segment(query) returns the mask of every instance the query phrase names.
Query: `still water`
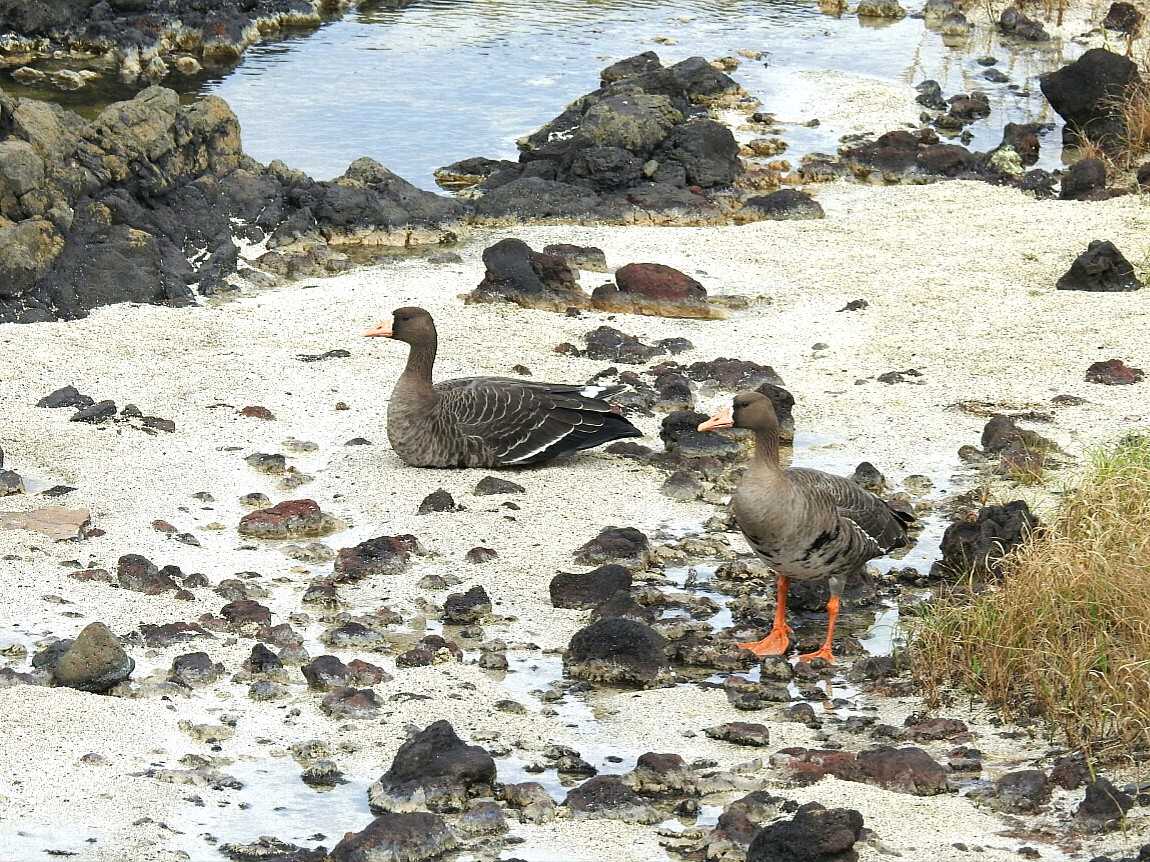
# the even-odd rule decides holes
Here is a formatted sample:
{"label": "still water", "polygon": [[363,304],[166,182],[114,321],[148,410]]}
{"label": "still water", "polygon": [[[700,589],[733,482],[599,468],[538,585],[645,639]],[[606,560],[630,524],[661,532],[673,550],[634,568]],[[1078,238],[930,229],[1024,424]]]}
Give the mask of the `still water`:
{"label": "still water", "polygon": [[[1081,52],[1075,44],[1056,40],[1042,47],[1001,44],[994,33],[981,30],[951,48],[917,18],[878,24],[823,14],[813,0],[555,0],[544,4],[522,0],[417,0],[396,10],[369,3],[318,30],[252,48],[234,71],[199,82],[199,92],[226,97],[240,118],[246,151],[263,162],[278,158],[319,178],[334,178],[355,158],[368,155],[424,188],[434,188],[433,169],[471,155],[515,158],[515,140],[558,114],[565,104],[598,85],[598,70],[613,61],[647,50],[656,50],[667,64],[696,54],[715,59],[745,49],[764,52],[763,61],[743,60],[733,77],[783,121],[818,118],[821,85],[800,74],[809,70],[831,70],[914,84],[930,77],[940,81],[947,96],[977,88],[989,94],[994,113],[971,128],[974,149],[995,147],[1006,121],[1055,121],[1037,87],[1037,76]],[[816,129],[788,129],[789,159],[813,150],[833,152],[843,130],[825,122]],[[993,54],[1010,80],[999,85],[986,80],[977,58]],[[1043,136],[1043,167],[1057,165],[1060,154],[1057,130]]]}

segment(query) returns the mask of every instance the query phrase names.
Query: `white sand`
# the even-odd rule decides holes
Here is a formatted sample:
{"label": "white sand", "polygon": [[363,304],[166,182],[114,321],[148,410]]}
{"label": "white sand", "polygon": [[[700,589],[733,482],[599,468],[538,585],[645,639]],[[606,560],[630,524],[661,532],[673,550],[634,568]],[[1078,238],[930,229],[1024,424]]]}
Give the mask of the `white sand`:
{"label": "white sand", "polygon": [[[556,240],[601,245],[613,265],[654,260],[691,272],[713,291],[756,297],[752,310],[719,323],[589,314],[577,319],[501,306],[464,306],[457,297],[480,281],[482,247],[507,233],[492,233],[463,249],[464,263],[440,268],[412,260],[190,310],[109,307],[75,323],[0,327],[5,357],[3,445],[11,465],[31,479],[76,485],[63,504],[89,506],[106,536],[75,544],[51,544],[33,533],[0,532],[5,617],[35,635],[70,636],[96,618],[123,634],[141,623],[192,619],[225,603],[205,589],[190,603],[80,583],[66,577],[65,560],[113,568],[119,554],[135,552],[219,579],[254,570],[275,592],[276,622],[295,610],[309,574],[273,547],[245,550],[235,533],[239,494],[262,489],[275,499],[309,496],[354,526],[327,541],[337,548],[371,535],[415,532],[434,553],[402,577],[376,579],[341,591],[358,610],[388,604],[410,617],[430,598],[414,585],[426,572],[452,573],[485,586],[510,622],[497,636],[560,649],[584,615],[550,608],[546,584],[558,569],[572,569],[570,551],[610,523],[654,530],[665,521],[702,521],[711,507],[670,502],[659,493],[660,473],[602,453],[511,477],[527,487],[512,523],[497,497],[474,498],[469,491],[485,472],[406,469],[388,450],[383,425],[388,391],[404,360],[401,346],[357,336],[400,304],[420,303],[437,315],[441,331],[440,376],[501,373],[522,362],[539,378],[583,380],[605,364],[562,357],[551,350],[606,321],[646,340],[683,334],[697,346],[684,360],[734,356],[772,364],[796,396],[796,425],[813,443],[807,457],[839,470],[868,458],[896,481],[911,473],[930,473],[941,490],[961,468],[954,454],[961,444],[977,442],[983,421],[947,407],[965,398],[1042,405],[1060,393],[1083,395],[1088,404],[1058,411],[1055,425],[1040,429],[1074,453],[1148,422],[1147,384],[1108,388],[1083,382],[1086,365],[1113,356],[1150,368],[1145,336],[1150,291],[1112,295],[1055,292],[1053,283],[1091,238],[1112,239],[1134,262],[1144,261],[1150,216],[1136,197],[1100,203],[1035,202],[1014,191],[972,183],[881,189],[842,185],[820,190],[826,221],[713,229],[539,227],[514,232],[537,248]],[[222,745],[225,757],[266,754],[312,736],[350,744],[335,757],[350,777],[369,781],[385,769],[408,724],[448,717],[463,735],[496,731],[503,743],[521,742],[526,763],[545,742],[569,743],[594,759],[613,750],[628,759],[648,749],[712,758],[729,767],[752,754],[687,732],[737,717],[720,692],[687,688],[596,697],[600,723],[567,729],[565,715],[541,716],[533,700],[472,665],[397,671],[395,681],[379,687],[386,714],[380,721],[335,723],[318,712],[319,698],[296,686],[288,703],[255,704],[228,683],[169,705],[154,699],[112,700],[73,692],[19,687],[0,691],[7,730],[0,738],[0,843],[7,849],[17,827],[46,838],[11,845],[19,850],[67,843],[85,860],[173,860],[178,848],[195,848],[192,859],[215,859],[189,822],[218,814],[215,791],[173,787],[129,774],[209,749],[175,729],[178,718],[217,722],[224,713],[238,717],[237,736]],[[960,799],[919,800],[857,785],[827,782],[791,796],[859,807],[884,846],[911,860],[945,859],[954,840],[985,846],[985,860],[1011,860],[1020,841],[995,836],[1008,824]],[[655,831],[614,825],[566,823],[522,832],[531,842],[516,853],[570,861],[662,859]],[[36,399],[66,383],[176,421],[177,432],[152,437],[122,425],[95,427],[67,422],[70,411],[37,409]],[[317,481],[289,493],[243,464],[246,453],[276,451],[291,436],[321,444],[316,456],[288,456]],[[220,640],[133,654],[145,672],[184,652],[203,648],[234,672],[252,644]],[[436,487],[446,487],[469,511],[418,517],[416,504]],[[169,541],[149,527],[156,517],[197,533],[202,549]],[[923,385],[855,381],[910,366],[923,372]],[[775,747],[813,742],[805,728],[772,724]],[[475,568],[461,558],[475,544],[497,549],[500,560]],[[353,357],[306,365],[293,357],[341,347]],[[490,705],[510,695],[531,707],[527,716],[507,716]],[[234,408],[263,404],[278,417],[271,422],[239,417]],[[253,837],[276,827],[251,825],[232,809],[229,827]],[[988,737],[974,743],[1005,758],[1014,745]],[[1135,847],[1137,830],[1091,845]],[[100,751],[110,766],[78,765],[86,751]],[[4,500],[10,510],[43,504],[29,495]],[[856,297],[871,302],[863,312],[835,313]],[[216,496],[210,512],[189,495],[203,489]],[[54,829],[63,818],[94,846]],[[396,692],[418,692],[432,700],[392,702]],[[202,810],[181,801],[193,789],[208,801]],[[376,446],[344,448],[343,441],[362,434]],[[917,703],[886,706],[898,722]]]}

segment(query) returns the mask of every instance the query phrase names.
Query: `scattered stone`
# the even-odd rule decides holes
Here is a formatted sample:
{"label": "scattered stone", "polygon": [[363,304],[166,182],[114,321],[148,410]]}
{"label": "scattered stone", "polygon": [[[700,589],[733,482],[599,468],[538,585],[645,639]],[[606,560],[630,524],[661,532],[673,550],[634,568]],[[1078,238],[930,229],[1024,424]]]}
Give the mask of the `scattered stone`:
{"label": "scattered stone", "polygon": [[1144,379],[1144,373],[1142,369],[1127,366],[1120,358],[1092,363],[1086,371],[1086,381],[1105,385],[1129,385],[1137,383]]}
{"label": "scattered stone", "polygon": [[20,512],[0,511],[0,530],[12,530],[17,529],[37,532],[54,541],[66,541],[80,539],[96,534],[91,529],[91,519],[89,509],[71,509],[55,507],[48,507]]}
{"label": "scattered stone", "polygon": [[69,419],[73,422],[82,422],[96,424],[115,417],[117,410],[115,402],[111,400],[105,400],[80,409]]}
{"label": "scattered stone", "polygon": [[1084,798],[1075,812],[1075,825],[1084,831],[1092,833],[1114,831],[1121,828],[1124,816],[1134,805],[1135,801],[1132,796],[1117,788],[1105,777],[1100,777],[1086,785]]}
{"label": "scattered stone", "polygon": [[608,617],[581,629],[573,636],[564,657],[564,671],[573,678],[609,684],[645,687],[656,684],[668,670],[665,640],[649,626],[631,619],[616,617]]}
{"label": "scattered stone", "polygon": [[[1036,42],[1046,41],[1051,38],[1040,23],[1026,16],[1016,6],[1010,6],[1001,13],[998,24],[1001,32],[1027,41]],[[1046,93],[1045,85],[1042,92]]]}
{"label": "scattered stone", "polygon": [[1077,134],[1100,144],[1105,148],[1118,146],[1126,132],[1124,121],[1118,108],[1130,87],[1140,80],[1136,64],[1128,58],[1101,48],[1093,48],[1085,52],[1071,64],[1040,77],[1041,90],[1057,113],[1066,121],[1067,127]]}
{"label": "scattered stone", "polygon": [[1039,523],[1024,501],[1018,500],[1002,505],[983,506],[974,519],[955,522],[947,527],[940,544],[941,558],[932,565],[931,576],[946,580],[959,580],[974,576],[998,576],[1001,572],[1001,561],[1012,549],[1020,544]]}
{"label": "scattered stone", "polygon": [[764,747],[769,745],[769,730],[764,724],[745,722],[730,722],[718,726],[705,728],[704,732],[708,737],[725,741],[735,744],[756,747]]}
{"label": "scattered stone", "polygon": [[493,549],[481,546],[477,546],[467,551],[464,557],[465,561],[474,564],[481,564],[493,561],[499,557],[498,553]]}
{"label": "scattered stone", "polygon": [[645,568],[653,558],[649,540],[645,534],[633,527],[605,527],[599,534],[574,552],[575,561],[581,564],[593,566],[611,562],[618,562],[633,565],[637,568]]}
{"label": "scattered stone", "polygon": [[624,822],[651,825],[663,819],[663,815],[627,785],[619,775],[599,775],[591,778],[569,792],[563,804],[575,819],[616,819]]}
{"label": "scattered stone", "polygon": [[855,13],[861,18],[878,18],[896,20],[906,16],[906,10],[895,0],[860,0]]}
{"label": "scattered stone", "polygon": [[221,608],[220,615],[233,626],[239,628],[252,624],[259,625],[270,625],[272,616],[270,609],[256,601],[248,599],[243,599],[230,602]]}
{"label": "scattered stone", "polygon": [[478,482],[473,491],[474,496],[525,493],[525,488],[517,483],[494,476],[486,476]]}
{"label": "scattered stone", "polygon": [[1076,258],[1068,272],[1059,279],[1056,286],[1060,290],[1111,291],[1130,291],[1140,289],[1143,285],[1136,275],[1133,266],[1111,242],[1095,240],[1089,243],[1088,249]]}
{"label": "scattered stone", "polygon": [[69,385],[59,389],[40,399],[37,403],[37,407],[53,409],[68,407],[81,408],[92,406],[95,400],[89,396],[79,393],[75,386]]}
{"label": "scattered stone", "polygon": [[333,517],[323,512],[314,500],[302,499],[282,502],[270,508],[258,510],[243,516],[239,525],[239,533],[245,536],[269,539],[304,538],[323,537],[335,531],[337,524]]}
{"label": "scattered stone", "polygon": [[1102,200],[1111,196],[1106,188],[1107,172],[1105,164],[1100,158],[1084,158],[1074,163],[1062,173],[1060,185],[1060,198],[1064,200],[1078,200],[1083,201]]}
{"label": "scattered stone", "polygon": [[61,642],[67,644],[66,648],[56,654],[49,669],[57,685],[88,692],[102,693],[129,678],[135,666],[135,662],[124,650],[119,641],[103,623],[95,622],[86,626],[73,641]]}
{"label": "scattered stone", "polygon": [[604,251],[596,247],[587,247],[569,244],[554,244],[546,246],[543,250],[544,254],[562,258],[573,268],[586,271],[603,272],[608,272],[606,257]]}
{"label": "scattered stone", "polygon": [[426,727],[401,746],[387,772],[369,788],[369,803],[373,813],[410,811],[421,808],[439,812],[451,812],[465,810],[469,796],[491,794],[496,776],[495,764],[490,754],[482,747],[465,744],[456,734],[450,723],[441,719]]}
{"label": "scattered stone", "polygon": [[440,488],[428,495],[420,504],[418,508],[418,514],[422,515],[439,512],[452,512],[460,510],[450,493],[444,489]]}
{"label": "scattered stone", "polygon": [[559,573],[551,581],[549,590],[553,606],[559,608],[585,609],[592,608],[608,600],[618,591],[629,591],[632,584],[632,576],[630,570],[618,564],[607,564],[586,573]]}
{"label": "scattered stone", "polygon": [[454,625],[469,625],[480,621],[492,614],[492,605],[491,600],[483,586],[478,585],[463,593],[449,594],[444,603],[443,614],[443,622]]}
{"label": "scattered stone", "polygon": [[286,469],[286,457],[281,454],[253,453],[244,459],[255,471],[270,475],[282,475]]}
{"label": "scattered stone", "polygon": [[[795,189],[781,189],[766,195],[749,198],[744,204],[740,213],[752,213],[754,218],[745,220],[808,220],[825,218],[825,213],[820,204],[805,192]],[[737,212],[736,221],[742,220]]]}
{"label": "scattered stone", "polygon": [[275,419],[275,416],[270,409],[260,405],[250,405],[242,408],[238,411],[239,415],[247,417],[270,421]]}
{"label": "scattered stone", "polygon": [[220,663],[214,662],[206,652],[194,652],[181,655],[173,659],[169,675],[169,679],[189,687],[197,687],[209,685],[217,680],[224,674],[224,666]]}
{"label": "scattered stone", "polygon": [[814,801],[799,808],[791,820],[772,823],[756,835],[747,850],[746,862],[855,862],[859,856],[852,848],[863,836],[863,817],[858,811],[847,809],[827,809]]}
{"label": "scattered stone", "polygon": [[994,806],[1002,810],[1013,813],[1036,813],[1050,800],[1052,789],[1046,774],[1040,769],[1026,769],[1005,774],[995,782],[995,791]]}
{"label": "scattered stone", "polygon": [[117,580],[121,588],[143,593],[149,595],[157,595],[164,592],[179,590],[179,586],[173,579],[167,568],[161,570],[144,557],[136,554],[128,554],[120,557],[117,562]]}
{"label": "scattered stone", "polygon": [[369,689],[356,689],[351,687],[333,689],[321,701],[321,711],[335,719],[369,719],[377,717],[382,704],[375,692]]}
{"label": "scattered stone", "polygon": [[456,847],[457,841],[441,817],[425,812],[383,814],[375,818],[365,829],[356,833],[347,833],[331,852],[330,862],[420,862],[438,857]]}
{"label": "scattered stone", "polygon": [[1102,23],[1103,28],[1116,31],[1128,35],[1132,35],[1138,32],[1144,17],[1137,7],[1124,0],[1118,0],[1110,5],[1108,12]]}
{"label": "scattered stone", "polygon": [[357,581],[367,577],[397,575],[406,570],[409,565],[412,554],[418,552],[419,547],[417,539],[412,534],[393,536],[381,536],[367,540],[353,547],[341,549],[337,554],[334,566],[337,583]]}

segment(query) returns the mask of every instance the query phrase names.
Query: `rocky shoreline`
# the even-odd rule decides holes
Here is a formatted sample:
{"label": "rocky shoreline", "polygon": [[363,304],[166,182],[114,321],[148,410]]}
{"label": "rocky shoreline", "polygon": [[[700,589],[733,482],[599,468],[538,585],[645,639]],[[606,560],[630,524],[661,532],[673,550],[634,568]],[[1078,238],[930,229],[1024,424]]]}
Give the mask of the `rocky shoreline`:
{"label": "rocky shoreline", "polygon": [[[359,0],[126,0],[3,0],[0,4],[0,68],[21,83],[45,83],[62,90],[77,90],[105,76],[129,86],[144,87],[157,84],[172,76],[194,77],[206,69],[223,69],[235,64],[250,46],[293,30],[313,29],[357,4]],[[44,60],[52,64],[46,71],[37,68]]]}

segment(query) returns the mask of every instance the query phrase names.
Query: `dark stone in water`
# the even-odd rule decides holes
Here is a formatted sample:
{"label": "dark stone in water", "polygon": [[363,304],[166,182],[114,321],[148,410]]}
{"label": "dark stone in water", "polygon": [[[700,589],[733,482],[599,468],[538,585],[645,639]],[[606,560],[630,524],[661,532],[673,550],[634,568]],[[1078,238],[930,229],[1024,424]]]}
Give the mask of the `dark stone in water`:
{"label": "dark stone in water", "polygon": [[496,776],[495,762],[483,747],[468,745],[459,738],[449,722],[440,719],[419,732],[400,747],[389,770],[369,788],[369,803],[374,813],[411,811],[420,808],[442,812],[464,811],[469,796],[491,794]]}
{"label": "dark stone in water", "polygon": [[635,620],[618,617],[608,617],[581,629],[573,636],[564,657],[564,671],[573,678],[602,683],[644,687],[656,684],[668,670],[665,640],[652,628]]}

